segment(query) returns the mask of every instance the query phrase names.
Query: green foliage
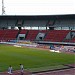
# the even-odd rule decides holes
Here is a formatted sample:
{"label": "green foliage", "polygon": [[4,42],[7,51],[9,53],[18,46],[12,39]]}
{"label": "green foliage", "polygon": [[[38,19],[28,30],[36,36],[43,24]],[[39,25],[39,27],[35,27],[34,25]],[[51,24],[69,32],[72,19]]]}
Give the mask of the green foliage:
{"label": "green foliage", "polygon": [[75,55],[71,54],[59,53],[53,53],[47,50],[41,50],[29,48],[22,48],[18,47],[20,48],[17,47],[5,45],[0,45],[0,71],[7,71],[8,68],[10,64],[11,66],[12,64],[13,70],[17,70],[20,69],[19,65],[20,63],[23,64],[25,69],[30,69],[43,67],[43,68],[47,67],[56,66],[64,64],[68,64],[75,63]]}

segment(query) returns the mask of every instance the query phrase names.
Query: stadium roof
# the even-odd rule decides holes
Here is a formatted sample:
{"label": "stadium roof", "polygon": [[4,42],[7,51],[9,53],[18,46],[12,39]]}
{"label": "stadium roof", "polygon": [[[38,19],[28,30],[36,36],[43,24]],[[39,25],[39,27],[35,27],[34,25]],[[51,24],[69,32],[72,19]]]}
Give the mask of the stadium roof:
{"label": "stadium roof", "polygon": [[33,20],[42,20],[55,19],[75,19],[75,14],[68,14],[66,15],[0,15],[0,19],[20,19]]}

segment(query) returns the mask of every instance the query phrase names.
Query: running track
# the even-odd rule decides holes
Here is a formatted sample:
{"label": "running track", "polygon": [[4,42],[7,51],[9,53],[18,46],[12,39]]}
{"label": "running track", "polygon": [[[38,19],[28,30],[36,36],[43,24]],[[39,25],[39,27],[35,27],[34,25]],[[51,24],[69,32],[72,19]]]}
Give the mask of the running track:
{"label": "running track", "polygon": [[56,71],[52,71],[39,73],[33,74],[31,75],[75,75],[75,68],[71,68],[71,69],[60,70]]}
{"label": "running track", "polygon": [[[24,72],[24,74],[22,75],[75,75],[75,68],[71,68],[71,69],[60,70],[54,71],[44,72],[32,74],[29,72],[28,71]],[[15,73],[14,71],[12,75],[21,75],[19,71],[15,71]],[[2,73],[0,73],[0,75],[10,75],[6,72]]]}

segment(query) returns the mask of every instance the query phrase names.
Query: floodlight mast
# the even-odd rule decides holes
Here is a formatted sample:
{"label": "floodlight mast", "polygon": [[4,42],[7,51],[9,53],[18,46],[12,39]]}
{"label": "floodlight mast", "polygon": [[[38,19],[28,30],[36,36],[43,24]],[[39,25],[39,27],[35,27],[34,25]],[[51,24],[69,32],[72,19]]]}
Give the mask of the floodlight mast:
{"label": "floodlight mast", "polygon": [[4,0],[2,0],[2,15],[5,15],[5,9],[4,4]]}

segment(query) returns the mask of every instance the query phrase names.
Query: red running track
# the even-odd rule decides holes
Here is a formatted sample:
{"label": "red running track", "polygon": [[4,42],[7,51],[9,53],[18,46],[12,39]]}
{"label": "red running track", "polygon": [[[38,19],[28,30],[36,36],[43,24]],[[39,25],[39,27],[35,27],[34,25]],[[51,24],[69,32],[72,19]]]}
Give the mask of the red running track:
{"label": "red running track", "polygon": [[31,75],[75,75],[75,68],[71,68],[71,69],[60,70],[56,71],[45,72],[33,74]]}
{"label": "red running track", "polygon": [[[71,68],[71,69],[60,70],[54,71],[44,72],[33,74],[32,74],[28,71],[25,71],[23,75],[71,75],[75,75],[75,68]],[[10,74],[13,75],[21,75],[20,71],[14,71],[13,74]],[[7,72],[3,72],[1,73],[0,74],[0,75],[11,75],[9,74]]]}

